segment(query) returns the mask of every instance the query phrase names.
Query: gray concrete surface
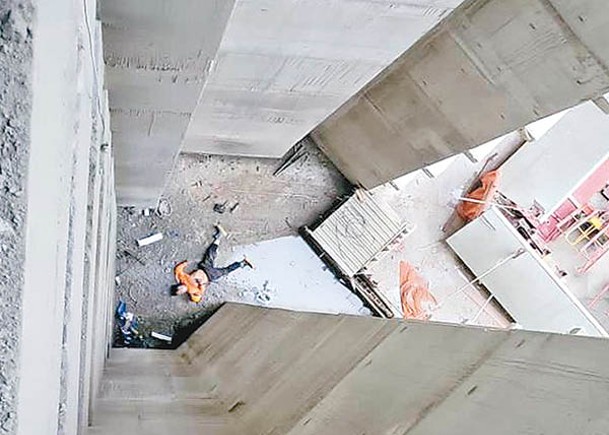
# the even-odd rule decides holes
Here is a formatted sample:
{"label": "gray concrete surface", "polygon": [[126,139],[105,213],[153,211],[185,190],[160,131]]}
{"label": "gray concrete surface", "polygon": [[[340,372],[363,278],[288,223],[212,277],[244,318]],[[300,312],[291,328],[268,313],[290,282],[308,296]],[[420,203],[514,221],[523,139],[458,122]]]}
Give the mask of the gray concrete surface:
{"label": "gray concrete surface", "polygon": [[[189,260],[193,266],[200,259],[214,232],[213,225],[219,221],[231,234],[219,253],[219,263],[227,263],[233,254],[239,255],[241,247],[296,234],[299,227],[314,221],[340,197],[350,191],[350,185],[314,145],[308,143],[306,156],[276,177],[271,175],[280,164],[277,160],[212,156],[184,155],[180,157],[163,198],[163,202],[169,204],[170,216],[160,216],[153,210],[150,216],[144,216],[140,210],[120,208],[119,215],[117,273],[121,281],[116,292],[142,320],[142,331],[164,331],[168,333],[205,315],[217,307],[218,303],[228,299],[247,300],[238,296],[245,286],[224,281],[210,288],[210,297],[197,306],[184,299],[170,297],[170,287],[174,284],[173,267],[182,260]],[[161,231],[164,236],[163,241],[141,248],[137,247],[136,240]],[[213,211],[214,205],[227,202],[227,210],[223,215]],[[230,209],[238,203],[238,208],[231,213]],[[152,341],[152,346],[164,344]],[[290,254],[282,251],[278,256]]]}
{"label": "gray concrete surface", "polygon": [[110,105],[116,155],[117,191],[119,204],[155,206],[173,167],[189,122],[205,84],[233,6],[234,0],[214,0],[210,1],[186,0],[173,1],[165,0],[102,0],[100,4],[100,15],[104,28],[104,44],[107,80],[110,93]]}
{"label": "gray concrete surface", "polygon": [[31,112],[31,82],[33,47],[32,35],[27,32],[31,29],[34,18],[33,1],[5,1],[0,4],[0,103],[1,110],[0,125],[2,141],[0,148],[0,245],[1,252],[0,271],[0,334],[1,338],[0,363],[0,434],[11,434],[16,432],[18,386],[20,377],[19,356],[22,340],[20,331],[21,325],[22,289],[25,276],[24,270],[27,200],[24,191],[27,180],[30,134],[29,127]]}
{"label": "gray concrete surface", "polygon": [[[43,1],[37,3],[37,25],[34,31],[33,94],[30,153],[28,180],[26,187],[28,212],[21,334],[23,340],[20,357],[20,379],[18,405],[18,431],[23,434],[44,431],[54,432],[59,430],[59,414],[62,383],[62,350],[65,314],[66,279],[70,272],[68,268],[71,191],[75,138],[74,125],[79,116],[78,105],[90,96],[80,97],[77,86],[84,63],[79,64],[79,54],[77,50],[79,16],[82,12],[75,9],[73,1]],[[65,25],[56,26],[58,21]]]}
{"label": "gray concrete surface", "polygon": [[313,137],[350,181],[371,188],[409,172],[517,129],[535,120],[604,94],[609,88],[609,51],[605,42],[609,37],[609,5],[605,2],[590,0],[571,2],[560,0],[470,0],[459,7],[433,31],[429,33],[314,131]]}
{"label": "gray concrete surface", "polygon": [[218,59],[186,135],[183,149],[190,152],[269,157],[279,157],[401,54],[463,0],[237,0],[218,53]]}
{"label": "gray concrete surface", "polygon": [[93,435],[114,434],[120,431],[150,435],[171,433],[190,434],[364,434],[409,433],[419,435],[509,434],[542,433],[562,435],[603,433],[609,423],[606,410],[609,405],[609,353],[605,340],[518,331],[505,331],[367,318],[300,313],[235,305],[226,305],[177,350],[153,352],[133,349],[115,350],[106,369],[98,407],[89,433]]}
{"label": "gray concrete surface", "polygon": [[[64,433],[77,434],[81,428],[78,413],[88,405],[89,397],[81,390],[83,343],[94,341],[103,346],[109,343],[105,336],[86,335],[85,321],[99,323],[97,313],[103,309],[103,301],[86,310],[84,302],[87,293],[110,296],[112,280],[101,279],[91,288],[84,283],[85,269],[98,267],[94,259],[84,257],[89,246],[86,223],[90,214],[89,203],[98,200],[89,190],[90,173],[98,169],[91,159],[92,151],[100,148],[102,136],[108,137],[109,121],[103,107],[101,47],[101,29],[95,18],[96,5],[94,0],[80,2],[41,0],[33,4],[26,1],[8,1],[0,5],[1,35],[0,47],[1,65],[0,111],[2,115],[1,178],[1,193],[2,307],[0,312],[3,349],[1,353],[0,433],[23,434]],[[104,215],[94,217],[107,225],[115,214],[112,171],[102,177],[108,186],[105,200],[110,206]],[[109,234],[105,257],[113,258],[113,235]],[[112,167],[111,146],[107,143],[107,166]],[[96,356],[103,363],[106,354]]]}

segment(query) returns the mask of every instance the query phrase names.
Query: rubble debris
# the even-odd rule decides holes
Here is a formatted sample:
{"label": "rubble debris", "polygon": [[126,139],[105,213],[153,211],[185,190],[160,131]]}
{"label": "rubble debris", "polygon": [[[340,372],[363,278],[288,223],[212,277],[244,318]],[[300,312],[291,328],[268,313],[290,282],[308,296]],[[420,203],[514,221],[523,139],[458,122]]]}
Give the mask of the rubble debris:
{"label": "rubble debris", "polygon": [[136,255],[134,253],[127,249],[123,249],[123,254],[132,258],[142,265],[146,266],[146,262],[141,259]]}
{"label": "rubble debris", "polygon": [[128,289],[128,295],[131,300],[137,305],[137,301],[138,302],[136,298],[132,295],[132,289],[130,286]]}
{"label": "rubble debris", "polygon": [[126,346],[132,345],[136,341],[142,339],[138,330],[138,321],[134,313],[127,311],[127,306],[125,302],[120,299],[116,311],[116,315],[121,336],[122,344]]}
{"label": "rubble debris", "polygon": [[268,288],[268,284],[269,282],[268,280],[263,284],[263,288],[261,290],[257,290],[255,296],[255,300],[260,303],[264,305],[267,305],[272,301],[271,292]]}
{"label": "rubble debris", "polygon": [[172,207],[170,203],[167,199],[161,199],[158,204],[156,211],[156,213],[158,216],[163,218],[171,216],[172,212]]}
{"label": "rubble debris", "polygon": [[151,333],[151,337],[156,338],[156,339],[170,343],[172,342],[172,337],[169,336],[164,334],[158,333],[154,331],[152,332]]}
{"label": "rubble debris", "polygon": [[302,143],[299,143],[291,149],[285,156],[282,160],[280,164],[277,168],[273,173],[273,176],[278,176],[289,167],[291,166],[306,156],[307,153]]}
{"label": "rubble debris", "polygon": [[163,239],[163,234],[161,233],[156,233],[142,239],[137,240],[137,243],[139,247],[143,247],[154,243],[159,241]]}
{"label": "rubble debris", "polygon": [[213,211],[220,214],[224,214],[226,211],[228,201],[223,202],[225,203],[218,203],[214,204]]}
{"label": "rubble debris", "polygon": [[434,179],[435,177],[435,176],[430,170],[425,167],[420,170],[425,174],[425,175],[431,179]]}
{"label": "rubble debris", "polygon": [[255,297],[256,301],[262,304],[266,305],[270,303],[272,299],[270,293],[267,291],[263,290],[257,292]]}

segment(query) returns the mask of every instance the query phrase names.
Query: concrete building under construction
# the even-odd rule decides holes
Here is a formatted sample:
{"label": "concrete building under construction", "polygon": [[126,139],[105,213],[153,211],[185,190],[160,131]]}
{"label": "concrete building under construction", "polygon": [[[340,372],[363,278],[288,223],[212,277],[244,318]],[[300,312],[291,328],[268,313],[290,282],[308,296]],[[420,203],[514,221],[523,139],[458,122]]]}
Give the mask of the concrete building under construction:
{"label": "concrete building under construction", "polygon": [[[609,429],[609,267],[609,152],[609,3],[597,0],[1,0],[0,5],[0,332],[0,433],[26,435],[53,434],[422,434],[602,434]],[[210,237],[203,230],[219,222],[230,230],[220,260],[251,258],[256,270],[240,270],[208,291],[199,306],[171,293],[174,266],[184,259],[194,260]],[[115,309],[119,300],[139,317],[138,346],[123,341]]]}

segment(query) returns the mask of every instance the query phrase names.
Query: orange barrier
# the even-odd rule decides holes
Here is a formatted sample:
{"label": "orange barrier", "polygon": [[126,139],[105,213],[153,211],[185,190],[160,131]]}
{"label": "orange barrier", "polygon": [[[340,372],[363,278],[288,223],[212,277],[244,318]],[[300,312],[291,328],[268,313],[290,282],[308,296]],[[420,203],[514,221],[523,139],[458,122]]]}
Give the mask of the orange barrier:
{"label": "orange barrier", "polygon": [[437,305],[437,301],[430,291],[426,282],[422,276],[416,271],[414,267],[405,261],[400,261],[400,290],[403,315],[405,319],[417,319],[421,320],[428,319],[430,315],[429,310],[432,305]]}
{"label": "orange barrier", "polygon": [[[466,195],[467,198],[485,202],[492,201],[498,186],[500,175],[499,170],[495,170],[493,171],[489,171],[480,178],[481,186]],[[488,207],[489,203],[477,203],[465,201],[461,201],[456,208],[458,215],[466,221],[472,221],[481,215]]]}

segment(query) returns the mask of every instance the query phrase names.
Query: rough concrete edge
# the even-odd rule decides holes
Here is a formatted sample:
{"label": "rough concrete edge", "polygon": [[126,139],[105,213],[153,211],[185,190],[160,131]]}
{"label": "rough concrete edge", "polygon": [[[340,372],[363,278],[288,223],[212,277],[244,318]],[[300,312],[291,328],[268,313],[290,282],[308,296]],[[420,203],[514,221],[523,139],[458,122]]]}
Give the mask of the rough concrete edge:
{"label": "rough concrete edge", "polygon": [[2,140],[0,147],[0,238],[3,260],[0,264],[0,291],[2,302],[0,309],[0,318],[2,334],[2,348],[0,354],[0,434],[16,433],[19,378],[19,362],[21,331],[22,290],[24,286],[24,274],[27,198],[26,188],[28,172],[32,101],[33,45],[32,31],[35,26],[35,8],[32,0],[18,0],[0,3],[0,98]]}
{"label": "rough concrete edge", "polygon": [[81,376],[79,380],[79,398],[81,405],[78,417],[78,426],[81,430],[87,426],[89,417],[88,404],[90,398],[89,383],[87,377],[90,373],[91,344],[92,316],[94,294],[95,260],[97,248],[97,234],[99,226],[98,218],[99,214],[100,191],[101,179],[100,168],[102,139],[104,132],[98,127],[101,123],[97,110],[93,106],[92,115],[94,120],[91,138],[89,160],[88,198],[85,246],[85,268],[83,276],[84,285],[83,292],[83,300],[82,321],[80,370]]}
{"label": "rough concrete edge", "polygon": [[100,101],[103,97],[102,87],[99,78],[99,65],[95,62],[96,50],[101,43],[101,37],[93,38],[91,24],[96,22],[96,0],[83,0],[79,12],[80,16],[78,49],[79,81],[78,91],[82,98],[90,98],[85,111],[79,110],[78,137],[73,150],[72,175],[70,187],[70,208],[68,242],[68,262],[66,272],[66,291],[64,311],[64,327],[62,341],[62,356],[60,402],[58,413],[58,434],[67,434],[80,433],[79,422],[79,415],[84,404],[81,395],[81,389],[83,346],[82,334],[88,288],[85,279],[87,264],[85,257],[87,237],[87,226],[89,183],[91,166],[90,161],[96,135],[104,123],[103,112]]}

